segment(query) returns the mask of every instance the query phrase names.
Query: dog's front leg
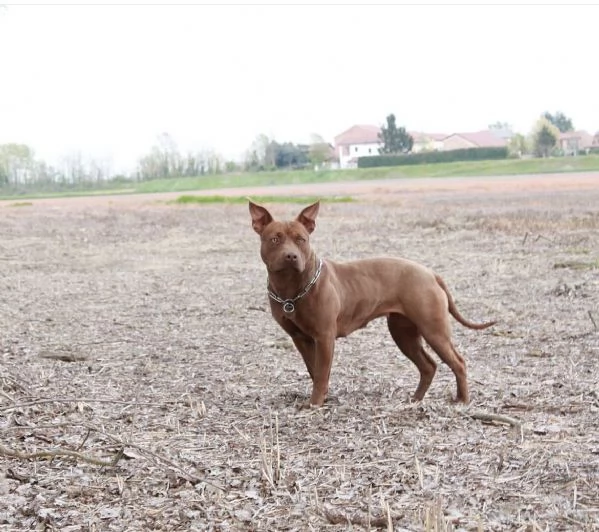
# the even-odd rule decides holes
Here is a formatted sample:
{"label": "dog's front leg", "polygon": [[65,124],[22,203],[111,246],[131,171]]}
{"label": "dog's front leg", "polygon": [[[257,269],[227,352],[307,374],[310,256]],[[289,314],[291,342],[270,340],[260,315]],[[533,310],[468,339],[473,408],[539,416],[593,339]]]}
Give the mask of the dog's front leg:
{"label": "dog's front leg", "polygon": [[283,318],[278,320],[277,320],[280,325],[289,335],[303,359],[312,381],[314,380],[315,341],[311,337],[305,334],[290,320]]}
{"label": "dog's front leg", "polygon": [[300,353],[303,359],[307,369],[312,381],[314,381],[315,349],[315,343],[311,338],[306,336],[302,334],[303,335],[296,335],[291,337],[296,347]]}
{"label": "dog's front leg", "polygon": [[310,406],[315,406],[319,407],[323,405],[328,393],[330,375],[333,359],[335,340],[335,335],[323,335],[315,339],[315,353],[313,373],[313,388],[310,400]]}

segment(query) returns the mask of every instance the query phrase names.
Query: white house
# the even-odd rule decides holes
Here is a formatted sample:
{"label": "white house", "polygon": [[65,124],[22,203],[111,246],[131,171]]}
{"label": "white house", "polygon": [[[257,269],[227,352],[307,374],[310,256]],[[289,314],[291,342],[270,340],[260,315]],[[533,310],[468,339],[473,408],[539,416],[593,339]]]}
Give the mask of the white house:
{"label": "white house", "polygon": [[353,168],[357,167],[357,161],[359,157],[368,156],[379,155],[379,149],[383,146],[378,137],[381,127],[369,125],[356,125],[338,135],[334,138],[336,154],[338,158],[340,168]]}
{"label": "white house", "polygon": [[[353,168],[357,167],[357,161],[359,157],[372,156],[379,155],[379,149],[383,147],[383,143],[379,139],[380,127],[371,125],[356,125],[335,137],[335,148],[339,163],[340,168]],[[413,132],[409,132],[414,141],[412,152],[443,150],[444,146],[443,141],[448,135],[444,134]]]}
{"label": "white house", "polygon": [[[512,133],[507,131],[484,130],[471,133],[454,133],[450,134],[413,132],[409,132],[414,141],[412,152],[416,153],[424,151],[445,151],[463,148],[478,147],[502,147],[507,146],[508,140]],[[356,125],[335,137],[335,151],[339,161],[339,168],[355,168],[359,157],[379,155],[379,150],[383,145],[379,139],[380,127],[369,125]],[[575,144],[586,148],[591,146],[593,138],[587,132],[576,132],[568,134],[563,134],[560,139],[560,147],[565,150]]]}

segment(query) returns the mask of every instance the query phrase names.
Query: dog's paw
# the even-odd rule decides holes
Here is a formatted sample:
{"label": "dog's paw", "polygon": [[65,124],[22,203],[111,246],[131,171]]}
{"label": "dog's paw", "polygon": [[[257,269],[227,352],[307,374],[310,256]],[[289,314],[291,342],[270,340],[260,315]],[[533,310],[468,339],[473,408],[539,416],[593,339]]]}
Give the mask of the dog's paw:
{"label": "dog's paw", "polygon": [[451,398],[451,403],[452,403],[456,405],[466,405],[470,404],[470,400],[469,396],[464,396],[466,397],[460,396],[456,396]]}
{"label": "dog's paw", "polygon": [[313,404],[308,400],[301,402],[298,405],[298,410],[316,410],[322,407],[324,405],[319,405]]}

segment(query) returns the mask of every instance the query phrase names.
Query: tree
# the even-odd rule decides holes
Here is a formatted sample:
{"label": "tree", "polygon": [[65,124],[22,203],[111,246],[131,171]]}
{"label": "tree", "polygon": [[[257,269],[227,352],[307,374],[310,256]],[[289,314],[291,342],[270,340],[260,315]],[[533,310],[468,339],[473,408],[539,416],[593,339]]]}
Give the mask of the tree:
{"label": "tree", "polygon": [[498,121],[494,123],[489,125],[488,128],[489,130],[500,131],[511,131],[512,127],[509,123],[505,122]]}
{"label": "tree", "polygon": [[250,149],[246,154],[245,158],[244,167],[246,171],[260,171],[260,160],[257,151]]}
{"label": "tree", "polygon": [[227,160],[225,163],[225,172],[227,173],[231,173],[236,172],[239,168],[239,167],[236,161],[232,160]]}
{"label": "tree", "polygon": [[194,176],[220,173],[223,166],[223,161],[220,155],[213,150],[198,150],[182,155],[172,137],[166,132],[157,137],[157,142],[151,149],[150,153],[139,159],[136,175],[138,179],[145,180],[186,176]]}
{"label": "tree", "polygon": [[111,165],[110,161],[106,158],[101,159],[97,158],[89,158],[88,163],[88,175],[91,181],[100,182],[107,180],[112,173],[111,169]]}
{"label": "tree", "polygon": [[164,132],[158,136],[157,141],[158,142],[155,153],[159,160],[161,177],[172,177],[181,175],[182,171],[181,157],[178,151],[176,143],[169,133]]}
{"label": "tree", "polygon": [[18,185],[28,180],[32,177],[32,171],[35,163],[33,151],[30,147],[24,144],[9,143],[0,145],[0,186],[6,184]]}
{"label": "tree", "polygon": [[407,153],[411,151],[413,146],[413,139],[411,135],[409,135],[404,127],[397,128],[396,123],[396,119],[394,114],[387,115],[387,125],[381,127],[381,131],[379,134],[379,140],[383,143],[383,147],[379,149],[379,153],[384,154],[390,154]]}
{"label": "tree", "polygon": [[62,169],[63,179],[66,183],[73,184],[81,184],[88,180],[87,179],[89,174],[83,159],[83,155],[80,150],[75,150],[62,157],[61,163]]}
{"label": "tree", "polygon": [[250,148],[250,150],[252,165],[258,167],[255,169],[262,169],[273,168],[275,165],[275,156],[274,147],[275,141],[271,139],[265,134],[258,134]]}
{"label": "tree", "polygon": [[324,141],[323,137],[317,134],[311,134],[311,141],[308,156],[311,164],[315,167],[320,167],[329,159],[330,153],[330,148],[329,144]]}
{"label": "tree", "polygon": [[281,144],[273,142],[272,147],[275,157],[275,166],[278,168],[301,168],[309,164],[309,146],[304,146],[296,145],[290,142],[286,142]]}
{"label": "tree", "polygon": [[557,111],[553,116],[550,112],[546,112],[541,116],[544,118],[556,127],[557,127],[559,131],[563,133],[573,131],[574,127],[571,119],[567,117],[561,112]]}
{"label": "tree", "polygon": [[535,156],[540,157],[548,157],[557,144],[560,133],[559,129],[550,121],[546,117],[541,117],[535,124],[531,137],[531,142]]}
{"label": "tree", "polygon": [[223,164],[223,160],[221,156],[214,150],[210,149],[205,152],[206,170],[205,168],[206,173],[211,174],[218,174],[222,173]]}
{"label": "tree", "polygon": [[517,133],[509,140],[508,145],[508,150],[510,155],[520,157],[525,154],[529,152],[529,145],[528,141],[524,135]]}

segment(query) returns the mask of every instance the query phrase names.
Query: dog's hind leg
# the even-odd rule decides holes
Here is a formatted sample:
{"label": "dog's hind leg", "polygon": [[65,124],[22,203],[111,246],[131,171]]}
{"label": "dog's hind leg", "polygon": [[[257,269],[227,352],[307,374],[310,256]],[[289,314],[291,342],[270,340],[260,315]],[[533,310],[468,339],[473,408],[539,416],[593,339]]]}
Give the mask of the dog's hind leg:
{"label": "dog's hind leg", "polygon": [[390,314],[387,319],[388,327],[392,337],[395,342],[404,355],[415,364],[420,374],[420,378],[418,386],[412,398],[415,402],[423,399],[434,377],[436,370],[436,363],[425,350],[422,343],[422,338],[416,326],[399,314]]}
{"label": "dog's hind leg", "polygon": [[421,329],[422,336],[431,347],[438,355],[444,363],[448,365],[454,374],[456,379],[457,387],[457,395],[455,400],[458,402],[469,403],[469,395],[467,377],[466,363],[464,359],[458,352],[452,342],[450,326],[447,319],[435,323],[427,322],[426,326]]}

